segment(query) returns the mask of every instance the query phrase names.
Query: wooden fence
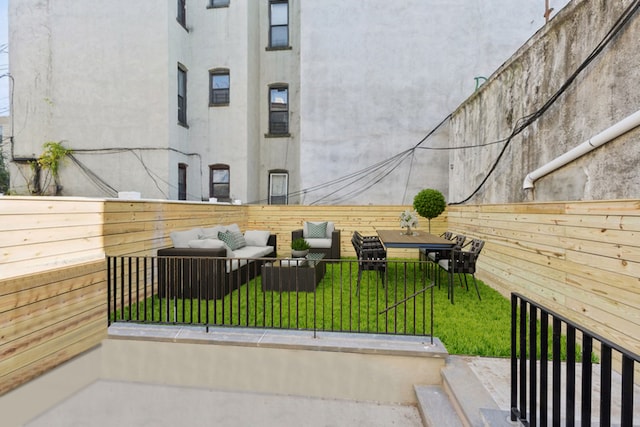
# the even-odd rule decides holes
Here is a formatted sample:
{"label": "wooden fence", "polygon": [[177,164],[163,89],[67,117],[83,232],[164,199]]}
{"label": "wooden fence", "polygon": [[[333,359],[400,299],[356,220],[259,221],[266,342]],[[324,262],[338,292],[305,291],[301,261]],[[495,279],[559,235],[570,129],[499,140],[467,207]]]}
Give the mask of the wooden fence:
{"label": "wooden fence", "polygon": [[636,200],[556,203],[531,203],[500,205],[452,206],[448,208],[449,229],[483,239],[486,243],[479,261],[478,278],[506,295],[516,291],[638,354],[640,349],[640,202]]}
{"label": "wooden fence", "polygon": [[[398,228],[398,214],[406,207],[390,206],[352,207],[244,206],[183,202],[108,200],[78,198],[30,197],[0,197],[0,323],[2,330],[0,344],[0,395],[93,347],[106,337],[107,318],[106,297],[106,255],[154,256],[157,249],[171,246],[170,231],[237,223],[241,229],[266,229],[278,234],[278,252],[285,255],[289,250],[291,230],[301,227],[303,219],[331,219],[343,230],[342,247],[345,256],[353,255],[349,236],[354,229],[375,234],[375,227]],[[434,229],[443,230],[446,224],[444,215],[434,222]]]}
{"label": "wooden fence", "polygon": [[[375,230],[399,228],[398,214],[409,206],[242,206],[187,202],[107,200],[71,198],[0,197],[0,324],[3,330],[0,345],[0,395],[96,345],[106,336],[106,255],[154,255],[158,248],[171,246],[169,232],[201,226],[236,223],[243,229],[267,229],[278,235],[278,254],[286,254],[289,250],[291,231],[301,227],[303,220],[332,220],[342,232],[342,256],[354,256],[349,237],[354,230],[375,235]],[[505,294],[515,290],[556,310],[633,351],[640,352],[640,208],[639,200],[565,203],[453,206],[432,222],[432,233],[438,234],[447,229],[487,241],[480,259],[478,277]],[[416,251],[390,251],[389,257],[416,257]],[[426,232],[428,221],[422,220],[419,229]]]}

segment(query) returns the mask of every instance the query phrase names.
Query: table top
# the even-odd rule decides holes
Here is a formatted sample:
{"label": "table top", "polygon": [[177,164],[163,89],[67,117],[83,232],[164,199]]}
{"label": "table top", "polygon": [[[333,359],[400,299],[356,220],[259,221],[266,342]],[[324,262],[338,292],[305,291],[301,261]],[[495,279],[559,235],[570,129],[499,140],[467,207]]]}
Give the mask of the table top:
{"label": "table top", "polygon": [[270,266],[283,267],[314,267],[325,257],[325,253],[308,253],[305,257],[301,258],[294,258],[290,257],[284,258],[279,258],[274,261]]}
{"label": "table top", "polygon": [[397,229],[395,230],[377,230],[378,235],[384,246],[388,248],[416,248],[443,249],[452,248],[455,244],[455,242],[436,235],[431,234],[423,231],[414,231],[414,234],[410,235],[403,234],[404,230]]}

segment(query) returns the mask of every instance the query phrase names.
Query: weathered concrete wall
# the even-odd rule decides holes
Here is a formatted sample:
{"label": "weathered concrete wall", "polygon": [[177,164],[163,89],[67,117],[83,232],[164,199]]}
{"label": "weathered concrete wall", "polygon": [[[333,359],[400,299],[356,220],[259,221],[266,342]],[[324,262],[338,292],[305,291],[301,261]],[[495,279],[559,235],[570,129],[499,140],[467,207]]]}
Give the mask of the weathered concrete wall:
{"label": "weathered concrete wall", "polygon": [[[167,152],[154,149],[168,144],[167,122],[175,123],[175,109],[169,109],[169,99],[175,103],[175,92],[168,87],[176,79],[169,80],[167,51],[169,42],[167,30],[168,12],[150,0],[132,3],[126,0],[80,2],[60,0],[56,1],[12,1],[9,8],[11,73],[14,77],[13,114],[14,157],[33,158],[39,156],[46,141],[64,141],[65,147],[76,150],[75,156],[86,168],[118,191],[141,190],[145,197],[165,197],[168,192],[157,183],[167,181],[166,166],[161,172],[155,165],[167,165]],[[106,195],[75,163],[67,162],[59,169],[64,195]],[[12,188],[19,194],[29,194],[26,181],[32,177],[30,165],[23,163],[11,163]],[[153,169],[158,182],[141,187],[144,167],[136,154]],[[115,11],[119,11],[117,19],[107,19]],[[135,153],[127,149],[141,148]],[[87,152],[81,150],[103,150]]]}
{"label": "weathered concrete wall", "polygon": [[[304,2],[301,20],[302,35],[301,64],[301,152],[302,188],[311,188],[385,161],[405,150],[409,150],[475,90],[475,77],[490,75],[538,29],[544,24],[544,2],[441,0],[405,0],[393,2],[392,12],[386,0],[349,1],[324,0],[320,2]],[[449,166],[446,151],[418,149],[394,170],[389,166],[374,178],[370,175],[345,190],[332,194],[346,182],[306,194],[301,202],[309,204],[321,199],[322,203],[374,204],[410,204],[417,192],[426,187],[437,188],[447,195]],[[421,147],[447,147],[448,132],[444,128]],[[551,2],[557,12],[567,0]]]}
{"label": "weathered concrete wall", "polygon": [[[582,143],[640,109],[640,92],[637,87],[640,70],[640,53],[637,42],[640,38],[640,13],[636,13],[605,48],[576,78],[543,115],[511,140],[497,166],[486,182],[470,200],[474,203],[518,202],[532,199],[539,201],[574,200],[592,200],[636,198],[640,195],[640,174],[636,171],[640,152],[640,129],[636,129],[536,181],[533,194],[523,191],[523,180],[527,174]],[[458,108],[451,120],[450,147],[475,146],[471,148],[452,151],[450,155],[450,173],[449,202],[460,202],[472,195],[487,175],[505,145],[504,141],[524,119],[541,108],[561,87],[593,51],[632,1],[574,0],[524,46],[476,93]]]}
{"label": "weathered concrete wall", "polygon": [[[82,165],[68,162],[59,169],[63,196],[114,197],[118,191],[138,191],[146,199],[178,199],[178,163],[187,165],[187,200],[209,199],[209,164],[229,164],[231,196],[250,203],[267,199],[270,169],[287,170],[289,178],[290,203],[359,204],[406,204],[422,187],[435,187],[447,194],[447,151],[409,150],[476,89],[474,77],[489,75],[543,24],[543,1],[517,2],[510,0],[403,0],[394,2],[392,14],[387,0],[349,1],[291,1],[289,11],[290,49],[267,50],[269,23],[268,1],[234,0],[225,8],[208,8],[203,0],[187,0],[186,29],[176,22],[176,3],[151,0],[125,1],[20,0],[10,2],[11,72],[15,80],[14,109],[14,156],[29,159],[39,156],[44,142],[64,140]],[[268,85],[281,82],[289,86],[290,136],[268,139]],[[221,108],[208,106],[209,69],[226,67],[230,72],[230,104]],[[177,124],[177,63],[187,69],[187,127]],[[27,162],[11,163],[12,189],[16,194],[29,194],[33,174]],[[406,150],[405,159],[344,189],[344,177],[389,159]],[[424,146],[446,148],[449,136],[446,127]],[[556,0],[552,4],[558,11],[567,0]],[[342,179],[335,187],[324,185]]]}

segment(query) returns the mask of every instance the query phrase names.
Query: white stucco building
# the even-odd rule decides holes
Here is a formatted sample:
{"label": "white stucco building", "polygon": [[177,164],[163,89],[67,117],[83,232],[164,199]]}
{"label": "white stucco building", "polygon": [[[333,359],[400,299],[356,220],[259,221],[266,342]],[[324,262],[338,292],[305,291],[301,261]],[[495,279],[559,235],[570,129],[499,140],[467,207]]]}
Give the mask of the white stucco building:
{"label": "white stucco building", "polygon": [[[434,0],[288,0],[11,0],[9,4],[10,71],[14,79],[13,104],[12,191],[27,195],[36,185],[28,162],[39,156],[46,141],[62,141],[74,154],[60,169],[60,195],[114,197],[120,192],[137,191],[145,198],[204,200],[211,198],[263,203],[388,204],[410,203],[420,188],[432,187],[448,193],[448,152],[423,148],[446,148],[448,141],[446,126],[439,128],[427,142],[419,143],[521,45],[545,23],[543,0],[449,0],[445,2]],[[568,1],[550,2],[558,10]]]}

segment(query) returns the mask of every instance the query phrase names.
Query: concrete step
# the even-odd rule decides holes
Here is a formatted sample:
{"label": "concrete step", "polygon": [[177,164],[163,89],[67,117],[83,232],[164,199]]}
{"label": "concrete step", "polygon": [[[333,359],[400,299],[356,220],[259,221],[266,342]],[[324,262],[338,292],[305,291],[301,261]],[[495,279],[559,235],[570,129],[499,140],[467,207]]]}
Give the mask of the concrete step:
{"label": "concrete step", "polygon": [[451,401],[451,406],[457,408],[459,416],[465,426],[480,427],[488,427],[513,426],[519,424],[510,422],[508,411],[501,410],[489,392],[484,386],[464,358],[450,356],[445,367],[442,371],[443,381],[443,388]]}
{"label": "concrete step", "polygon": [[423,423],[427,427],[460,427],[464,425],[459,417],[448,396],[442,387],[438,385],[433,385],[429,386],[414,386],[418,402],[418,407]]}

